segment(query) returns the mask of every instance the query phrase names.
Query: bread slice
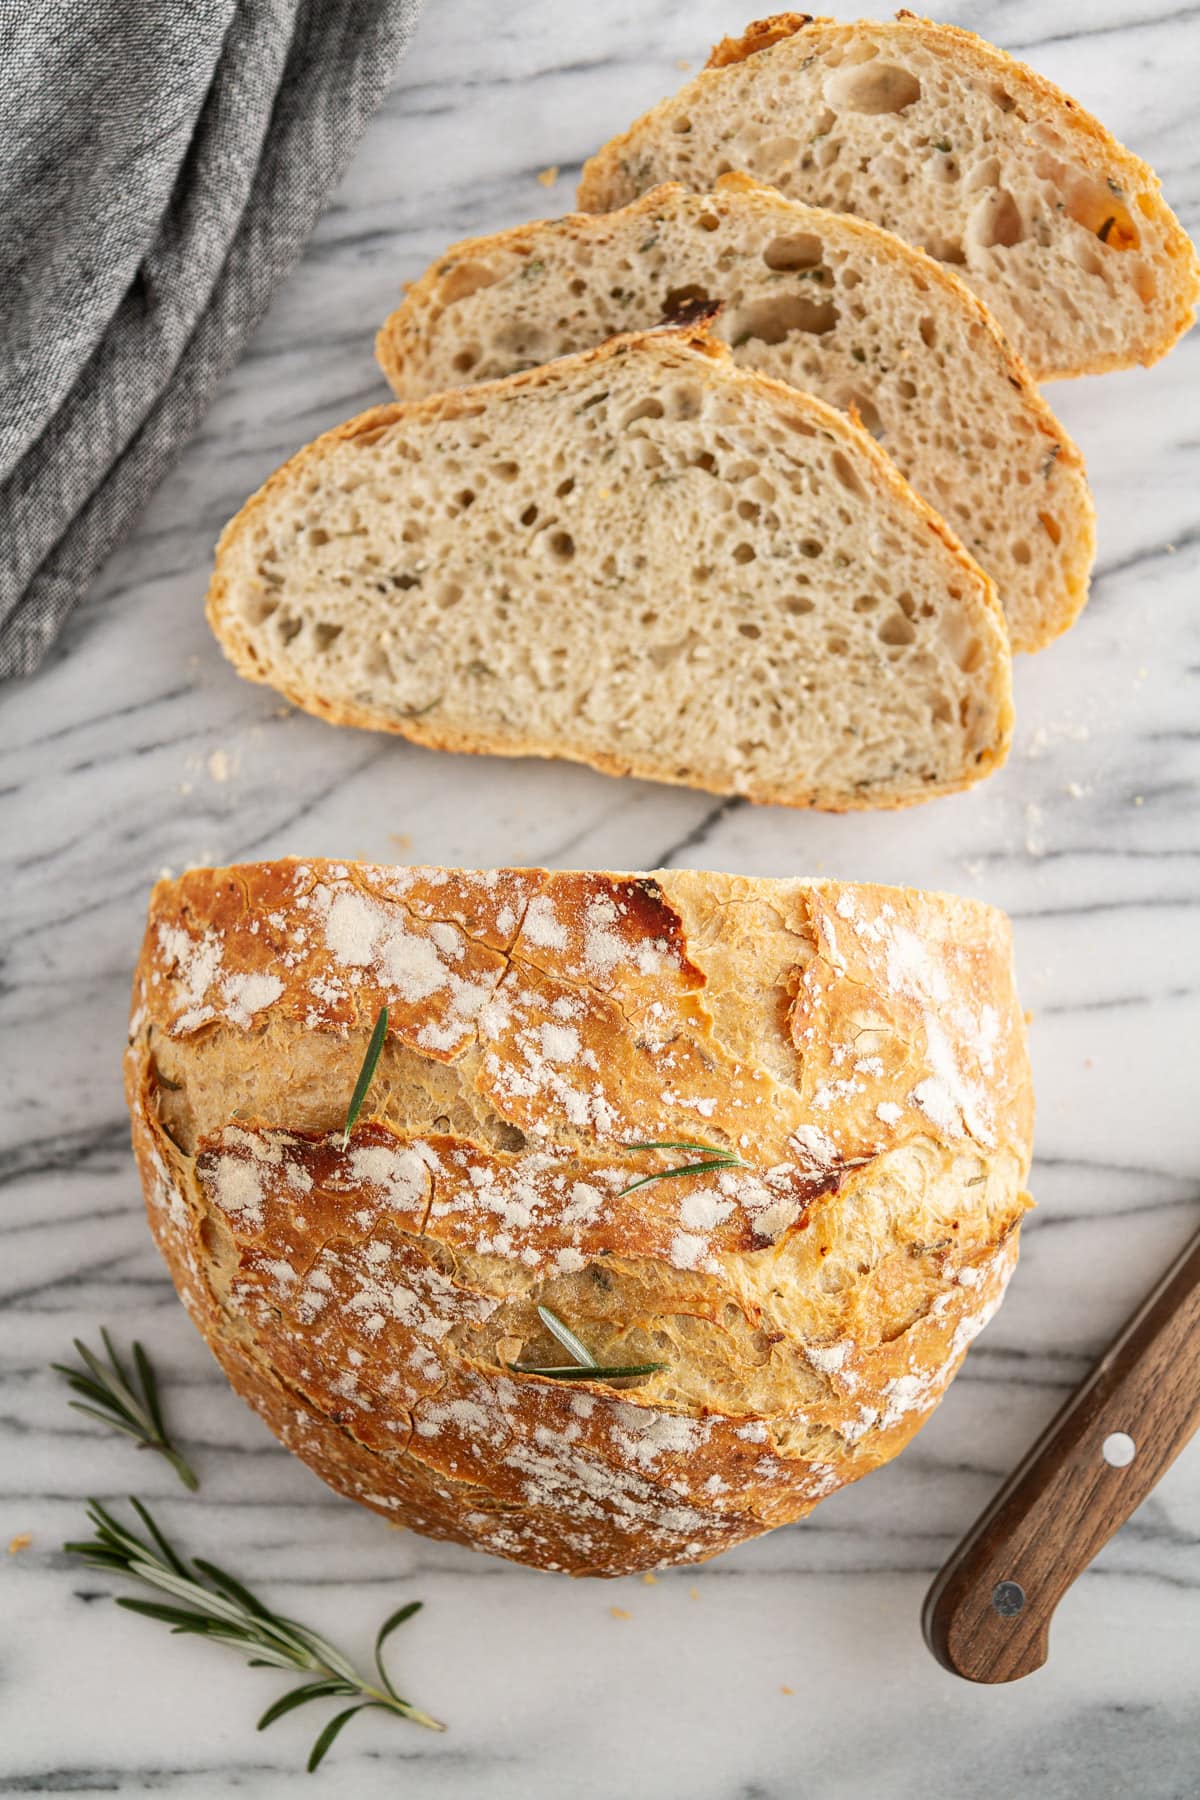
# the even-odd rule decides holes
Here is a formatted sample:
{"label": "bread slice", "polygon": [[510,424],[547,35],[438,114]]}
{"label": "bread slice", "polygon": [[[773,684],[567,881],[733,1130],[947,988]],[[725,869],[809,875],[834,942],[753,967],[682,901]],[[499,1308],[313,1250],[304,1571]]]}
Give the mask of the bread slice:
{"label": "bread slice", "polygon": [[620,338],[522,375],[406,405],[382,406],[328,433],[277,472],[221,535],[209,598],[209,620],[237,669],[332,722],[393,731],[438,748],[571,758],[598,767],[770,802],[836,808],[901,805],[972,784],[1004,759],[1011,730],[1010,655],[992,585],[862,428],[823,402],[739,368],[696,326]]}
{"label": "bread slice", "polygon": [[[822,1497],[894,1457],[932,1412],[970,1344],[997,1306],[1015,1262],[1033,1125],[1030,1073],[1006,919],[978,901],[892,888],[675,871],[644,875],[451,870],[287,861],[194,871],[155,886],[134,988],[125,1081],[150,1224],[187,1309],[237,1390],[330,1485],[395,1523],[540,1567],[605,1576],[700,1559],[809,1512]],[[572,1328],[602,1366],[666,1365],[631,1383],[603,1371],[564,1381],[536,1372],[571,1360],[540,1320],[540,1305]],[[378,1012],[387,1005],[386,1041],[349,1141],[341,1130]],[[677,1171],[717,1157],[727,1166],[687,1175]]]}
{"label": "bread slice", "polygon": [[581,210],[611,211],[668,179],[707,191],[724,171],[741,169],[797,199],[862,215],[950,263],[988,304],[1036,377],[1045,379],[1155,362],[1190,327],[1200,287],[1196,253],[1164,199],[1157,176],[1060,90],[974,34],[901,12],[894,23],[846,23],[789,13],[761,22],[715,48],[707,69],[602,149],[584,168],[578,199]]}
{"label": "bread slice", "polygon": [[416,282],[378,335],[378,357],[398,397],[407,400],[537,364],[632,328],[653,325],[683,302],[703,298],[724,303],[713,333],[732,343],[735,361],[856,411],[913,486],[948,520],[997,585],[1014,649],[1035,651],[1070,626],[1084,602],[1094,545],[1094,514],[1079,451],[1056,420],[980,301],[952,272],[888,232],[852,217],[799,204],[735,173],[704,195],[668,183],[613,213],[573,215],[455,244]]}

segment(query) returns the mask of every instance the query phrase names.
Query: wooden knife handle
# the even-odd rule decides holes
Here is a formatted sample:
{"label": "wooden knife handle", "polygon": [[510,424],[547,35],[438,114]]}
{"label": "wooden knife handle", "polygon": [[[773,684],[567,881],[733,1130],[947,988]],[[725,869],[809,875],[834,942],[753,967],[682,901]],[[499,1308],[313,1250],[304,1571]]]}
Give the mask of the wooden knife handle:
{"label": "wooden knife handle", "polygon": [[1149,1493],[1200,1424],[1200,1239],[1197,1235],[1131,1319],[1086,1381],[1070,1398],[940,1572],[926,1596],[922,1622],[927,1645],[944,1667],[972,1681],[994,1683],[1021,1678],[1046,1662],[1050,1621],[1062,1595]]}

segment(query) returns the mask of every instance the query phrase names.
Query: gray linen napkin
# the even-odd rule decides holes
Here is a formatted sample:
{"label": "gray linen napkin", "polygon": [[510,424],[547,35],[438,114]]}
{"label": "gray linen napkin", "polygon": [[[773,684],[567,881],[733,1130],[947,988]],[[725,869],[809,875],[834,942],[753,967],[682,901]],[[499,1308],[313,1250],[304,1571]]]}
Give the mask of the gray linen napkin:
{"label": "gray linen napkin", "polygon": [[34,671],[92,578],[174,459],[303,246],[410,40],[422,0],[0,0],[0,678]]}

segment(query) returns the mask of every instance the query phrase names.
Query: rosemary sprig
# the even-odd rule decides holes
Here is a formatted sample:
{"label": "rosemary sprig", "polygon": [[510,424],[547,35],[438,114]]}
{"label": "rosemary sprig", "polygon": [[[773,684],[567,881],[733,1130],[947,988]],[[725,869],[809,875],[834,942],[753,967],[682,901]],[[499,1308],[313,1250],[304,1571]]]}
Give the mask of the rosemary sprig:
{"label": "rosemary sprig", "polygon": [[740,1158],[718,1146],[695,1140],[636,1141],[622,1146],[626,1151],[659,1150],[685,1150],[703,1153],[705,1160],[657,1171],[635,1180],[619,1191],[615,1197],[619,1199],[646,1185],[663,1180],[683,1178],[721,1168],[742,1168],[747,1166]]}
{"label": "rosemary sprig", "polygon": [[331,1717],[315,1740],[306,1767],[314,1772],[350,1718],[371,1708],[389,1711],[435,1731],[445,1726],[398,1695],[382,1661],[382,1648],[393,1631],[420,1610],[421,1602],[411,1602],[391,1614],[377,1633],[373,1655],[379,1680],[366,1680],[329,1641],[291,1619],[273,1612],[239,1581],[203,1558],[192,1558],[191,1571],[141,1503],[131,1498],[130,1503],[148,1534],[145,1540],[118,1522],[97,1500],[89,1500],[88,1518],[96,1533],[92,1540],[64,1543],[65,1552],[81,1557],[92,1567],[127,1576],[166,1593],[175,1604],[120,1597],[118,1606],[171,1625],[172,1632],[206,1637],[246,1653],[249,1666],[298,1670],[313,1678],[290,1690],[269,1706],[257,1723],[259,1731],[310,1700],[350,1697],[356,1703]]}
{"label": "rosemary sprig", "polygon": [[571,1365],[547,1366],[508,1364],[511,1371],[523,1373],[534,1373],[551,1379],[570,1380],[590,1379],[604,1381],[626,1377],[644,1377],[667,1367],[665,1361],[623,1365],[600,1365],[571,1329],[547,1307],[538,1304],[537,1311],[543,1323],[575,1360]]}
{"label": "rosemary sprig", "polygon": [[350,1101],[342,1136],[342,1148],[346,1149],[352,1131],[374,1076],[388,1030],[388,1008],[384,1004],[379,1010],[359,1075]]}
{"label": "rosemary sprig", "polygon": [[171,1441],[163,1419],[156,1377],[142,1345],[135,1341],[130,1348],[135,1372],[132,1379],[117,1354],[106,1329],[102,1328],[100,1333],[108,1359],[108,1366],[77,1337],[73,1343],[83,1365],[82,1369],[59,1363],[50,1364],[83,1399],[67,1402],[72,1408],[136,1440],[139,1448],[155,1450],[169,1462],[183,1484],[193,1492],[198,1488],[198,1477]]}

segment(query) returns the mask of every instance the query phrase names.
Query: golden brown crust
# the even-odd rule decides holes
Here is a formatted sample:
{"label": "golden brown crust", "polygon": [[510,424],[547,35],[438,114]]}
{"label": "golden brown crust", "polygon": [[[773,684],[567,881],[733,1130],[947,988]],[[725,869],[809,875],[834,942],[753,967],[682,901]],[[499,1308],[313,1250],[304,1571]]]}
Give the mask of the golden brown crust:
{"label": "golden brown crust", "polygon": [[[1082,453],[1054,414],[1021,357],[1010,344],[989,308],[950,267],[870,221],[828,211],[787,197],[742,172],[734,171],[717,178],[716,195],[736,194],[747,208],[789,209],[801,221],[811,219],[818,234],[834,228],[840,238],[857,239],[865,253],[918,268],[922,282],[940,291],[946,302],[969,315],[972,325],[984,333],[996,362],[997,381],[1006,381],[1028,410],[1030,425],[1059,469],[1075,473],[1080,481],[1074,504],[1090,518],[1093,512]],[[423,326],[439,309],[436,298],[446,277],[457,265],[528,252],[547,228],[577,239],[586,251],[588,238],[604,234],[613,215],[580,211],[553,221],[532,221],[495,234],[459,240],[448,247],[416,281],[406,284],[404,299],[383,324],[376,337],[376,357],[389,383],[399,391],[408,362],[421,362]],[[1082,541],[1057,606],[1049,602],[1036,635],[1014,641],[1013,648],[1032,652],[1045,647],[1074,624],[1086,600],[1088,577],[1095,549],[1093,524]],[[678,182],[662,182],[620,208],[622,217],[652,216],[688,191]],[[781,15],[794,21],[791,32],[808,22],[806,15]]]}
{"label": "golden brown crust", "polygon": [[[156,887],[136,982],[125,1078],[150,1221],[186,1305],[237,1389],[332,1486],[400,1523],[542,1566],[603,1575],[702,1557],[791,1518],[896,1452],[925,1418],[1000,1296],[1015,1259],[1031,1128],[1028,1068],[1005,919],[982,904],[902,890],[671,872],[645,876],[410,870],[291,861],[193,873]],[[571,1321],[604,1362],[663,1359],[669,1367],[637,1387],[553,1382],[508,1366],[563,1358],[536,1319],[539,1301]],[[679,1138],[725,1146],[744,1166],[622,1191],[640,1174],[672,1166],[673,1153],[626,1146]],[[344,1147],[339,1126],[380,1003],[389,1005],[389,1037],[364,1114]]]}
{"label": "golden brown crust", "polygon": [[254,646],[229,599],[229,570],[235,546],[253,527],[270,498],[289,487],[334,444],[357,438],[369,441],[392,426],[480,415],[493,395],[565,383],[587,366],[630,355],[690,359],[719,371],[719,380],[769,396],[805,427],[814,424],[871,466],[873,477],[923,523],[954,557],[971,597],[982,608],[978,623],[992,640],[981,651],[979,681],[988,688],[996,718],[995,737],[959,779],[892,789],[874,786],[867,793],[799,793],[758,784],[752,788],[703,782],[709,792],[742,795],[757,804],[777,804],[837,811],[897,808],[970,788],[1006,762],[1012,737],[1011,663],[1006,626],[994,583],[970,556],[948,524],[908,484],[887,455],[861,427],[826,402],[764,375],[737,367],[725,346],[710,336],[703,318],[692,324],[666,325],[610,339],[594,348],[499,380],[465,387],[419,400],[381,405],[335,427],[310,443],[272,474],[221,533],[206,602],[207,618],[228,659],[245,679],[274,685],[299,707],[333,724],[386,731],[431,748],[477,754],[556,757],[583,762],[605,774],[651,779],[675,785],[698,785],[697,780],[676,774],[668,756],[659,761],[594,750],[586,753],[533,737],[523,740],[493,738],[480,729],[467,733],[440,726],[423,716],[400,717],[361,705],[332,702],[313,689],[265,676]]}
{"label": "golden brown crust", "polygon": [[[1186,232],[1161,196],[1161,182],[1152,168],[1119,142],[1097,119],[1048,79],[973,32],[900,9],[893,21],[865,22],[872,36],[915,37],[969,74],[988,75],[1020,84],[1032,100],[1051,110],[1059,129],[1098,154],[1105,167],[1119,171],[1122,187],[1141,190],[1152,199],[1170,257],[1190,272],[1181,282],[1178,309],[1173,318],[1164,318],[1159,338],[1129,353],[1111,352],[1069,368],[1034,368],[1040,380],[1098,373],[1139,364],[1146,367],[1161,359],[1194,323],[1194,311],[1200,296],[1200,260]],[[740,37],[725,38],[716,46],[706,67],[676,94],[659,103],[585,162],[576,199],[582,211],[605,211],[612,202],[607,198],[624,153],[637,141],[649,123],[677,109],[681,95],[701,91],[707,83],[720,80],[722,70],[798,37],[812,44],[853,37],[859,25],[804,14],[784,13],[753,22]]]}

